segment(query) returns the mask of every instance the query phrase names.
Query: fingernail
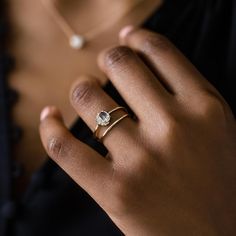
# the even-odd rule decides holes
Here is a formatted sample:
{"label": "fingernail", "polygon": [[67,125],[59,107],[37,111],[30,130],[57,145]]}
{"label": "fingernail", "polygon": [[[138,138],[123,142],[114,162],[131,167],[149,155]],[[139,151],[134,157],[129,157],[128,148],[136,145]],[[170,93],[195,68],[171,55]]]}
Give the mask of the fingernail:
{"label": "fingernail", "polygon": [[45,107],[42,111],[40,115],[40,121],[42,121],[49,115],[50,111],[50,107]]}
{"label": "fingernail", "polygon": [[128,25],[123,28],[121,30],[119,34],[119,37],[122,39],[126,37],[129,33],[135,29],[136,28],[132,25]]}

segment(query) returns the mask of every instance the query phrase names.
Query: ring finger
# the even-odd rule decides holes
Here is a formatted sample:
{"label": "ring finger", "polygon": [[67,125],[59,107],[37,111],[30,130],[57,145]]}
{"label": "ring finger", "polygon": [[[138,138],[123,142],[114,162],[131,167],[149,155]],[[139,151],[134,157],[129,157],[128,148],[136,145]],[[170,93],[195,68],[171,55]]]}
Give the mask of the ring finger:
{"label": "ring finger", "polygon": [[[72,105],[80,117],[82,118],[92,131],[94,131],[97,124],[96,119],[97,114],[102,111],[106,111],[108,112],[115,108],[120,106],[116,102],[103,91],[94,77],[90,76],[84,76],[77,81],[76,81],[71,90],[70,96]],[[125,117],[110,130],[106,135],[103,140],[104,144],[115,157],[116,150],[121,156],[123,150],[127,150],[128,145],[132,145],[132,142],[136,136],[134,136],[137,130],[135,121],[128,117]],[[111,114],[112,119],[112,123],[125,115],[127,113],[123,110],[118,110]],[[106,127],[99,127],[99,137],[101,137],[107,129],[109,125]]]}

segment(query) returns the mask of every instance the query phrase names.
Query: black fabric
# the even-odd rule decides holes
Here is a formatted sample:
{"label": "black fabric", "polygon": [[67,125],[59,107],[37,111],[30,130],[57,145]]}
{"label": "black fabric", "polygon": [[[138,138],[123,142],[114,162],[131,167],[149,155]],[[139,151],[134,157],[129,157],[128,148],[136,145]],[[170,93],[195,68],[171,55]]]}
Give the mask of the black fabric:
{"label": "black fabric", "polygon": [[[9,89],[6,79],[13,64],[11,57],[7,54],[6,45],[8,32],[6,12],[4,5],[7,1],[0,0],[0,236],[32,236],[51,235],[64,236],[87,235],[122,235],[103,210],[79,187],[52,161],[48,160],[32,177],[31,183],[23,197],[17,200],[12,197],[12,181],[20,174],[19,167],[13,172],[13,166],[18,166],[11,158],[11,149],[13,145],[22,136],[22,131],[11,122],[10,109],[17,99],[17,93]],[[159,9],[143,23],[143,27],[163,34],[170,38],[177,47],[188,57],[205,76],[221,93],[230,105],[235,115],[234,81],[236,74],[236,2],[232,0],[181,0],[177,1],[165,0],[163,6]],[[108,152],[103,146],[92,139],[90,129],[79,119],[71,128],[71,132],[79,139],[85,142],[104,155]],[[103,89],[120,104],[124,102],[110,82]]]}

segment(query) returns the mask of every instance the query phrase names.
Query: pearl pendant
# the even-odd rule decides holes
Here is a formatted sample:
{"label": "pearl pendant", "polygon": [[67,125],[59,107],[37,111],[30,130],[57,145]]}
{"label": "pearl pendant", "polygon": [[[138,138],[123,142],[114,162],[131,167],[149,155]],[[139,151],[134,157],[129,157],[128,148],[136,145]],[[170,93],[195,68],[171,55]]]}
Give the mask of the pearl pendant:
{"label": "pearl pendant", "polygon": [[72,48],[78,50],[78,49],[82,49],[84,47],[85,43],[85,38],[83,36],[79,35],[74,35],[72,36],[71,37],[69,43],[71,47]]}

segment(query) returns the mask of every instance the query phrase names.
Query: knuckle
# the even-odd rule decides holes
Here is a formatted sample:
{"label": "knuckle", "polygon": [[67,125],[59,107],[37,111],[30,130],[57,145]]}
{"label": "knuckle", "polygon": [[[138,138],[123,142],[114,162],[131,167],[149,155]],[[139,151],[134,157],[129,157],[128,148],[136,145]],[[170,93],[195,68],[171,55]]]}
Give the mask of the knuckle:
{"label": "knuckle", "polygon": [[47,148],[49,155],[54,158],[57,159],[61,157],[65,154],[65,140],[63,138],[57,137],[50,137],[48,141]]}
{"label": "knuckle", "polygon": [[167,51],[171,49],[171,47],[172,49],[170,41],[164,36],[159,34],[156,34],[150,33],[145,37],[143,45],[143,50],[147,53],[152,53],[158,50],[159,51]]}
{"label": "knuckle", "polygon": [[80,104],[81,105],[86,104],[90,102],[92,98],[91,99],[93,92],[92,94],[94,84],[90,81],[86,80],[81,82],[80,82],[73,88],[71,98],[72,102],[76,104]]}
{"label": "knuckle", "polygon": [[227,111],[227,107],[224,101],[216,95],[215,95],[211,93],[207,93],[209,94],[204,94],[201,99],[201,105],[199,109],[199,113],[201,117],[210,118],[212,117],[213,118],[219,117],[226,116]]}
{"label": "knuckle", "polygon": [[174,115],[170,115],[163,119],[161,126],[161,135],[163,139],[164,137],[164,141],[171,141],[172,139],[176,139],[176,137],[180,135],[182,129],[181,127],[181,123],[179,119],[177,119]]}
{"label": "knuckle", "polygon": [[123,46],[118,46],[120,47],[115,47],[109,50],[105,53],[104,60],[106,66],[110,67],[114,67],[115,65],[124,63],[126,60],[128,58],[133,55],[133,53],[131,49],[127,47]]}

